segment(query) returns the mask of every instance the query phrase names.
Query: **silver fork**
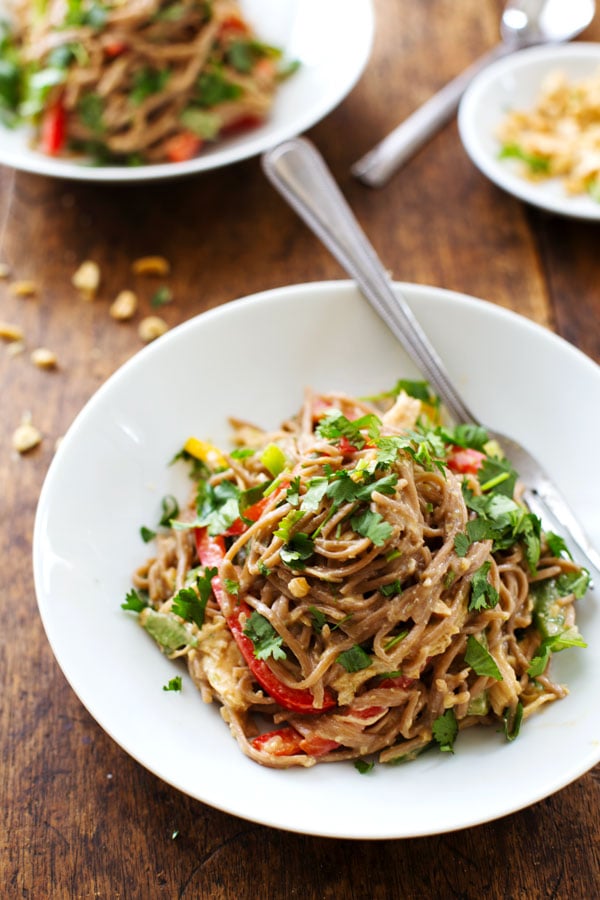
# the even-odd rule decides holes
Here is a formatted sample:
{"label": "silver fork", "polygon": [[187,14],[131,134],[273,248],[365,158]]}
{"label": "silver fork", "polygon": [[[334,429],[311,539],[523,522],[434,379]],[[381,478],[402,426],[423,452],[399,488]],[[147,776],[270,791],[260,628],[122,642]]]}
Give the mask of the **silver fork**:
{"label": "silver fork", "polygon": [[[382,264],[356,219],[318,151],[307,139],[297,138],[285,142],[264,154],[262,163],[265,174],[282,195],[356,281],[362,292],[433,386],[456,423],[467,422],[478,424],[478,420],[455,388],[442,361],[402,296],[394,291]],[[594,548],[559,490],[534,457],[515,440],[486,426],[488,433],[499,442],[526,486],[523,498],[530,509],[543,521],[545,529],[560,533],[568,540],[578,561],[589,570],[596,585],[600,585],[600,555]]]}

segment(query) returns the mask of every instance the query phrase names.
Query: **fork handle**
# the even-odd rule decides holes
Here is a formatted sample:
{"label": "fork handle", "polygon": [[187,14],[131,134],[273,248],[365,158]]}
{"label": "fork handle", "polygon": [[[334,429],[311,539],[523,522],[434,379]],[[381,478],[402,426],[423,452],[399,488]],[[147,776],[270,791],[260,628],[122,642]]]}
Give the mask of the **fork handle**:
{"label": "fork handle", "polygon": [[431,97],[352,166],[351,172],[364,183],[371,187],[380,187],[426,143],[439,129],[445,125],[456,111],[463,94],[475,76],[492,62],[512,51],[513,47],[504,43],[499,43]]}
{"label": "fork handle", "polygon": [[307,139],[297,138],[285,142],[264,154],[262,162],[265,173],[299,215],[319,237],[342,266],[356,281],[364,295],[429,380],[456,422],[478,422],[454,386],[440,358],[422,329],[404,297],[392,289],[389,277],[316,148]]}

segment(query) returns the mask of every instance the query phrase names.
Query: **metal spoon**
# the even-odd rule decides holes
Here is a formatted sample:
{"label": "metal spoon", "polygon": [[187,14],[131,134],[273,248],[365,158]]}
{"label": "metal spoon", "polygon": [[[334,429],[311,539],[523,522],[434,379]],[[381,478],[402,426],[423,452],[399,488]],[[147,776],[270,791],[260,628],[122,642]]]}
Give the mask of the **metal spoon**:
{"label": "metal spoon", "polygon": [[[283,143],[264,154],[262,161],[265,174],[291,206],[320,239],[357,283],[364,295],[433,386],[456,422],[477,422],[475,415],[468,407],[453,383],[441,359],[400,292],[394,290],[380,260],[345,200],[320,154],[308,140],[297,138]],[[488,433],[499,441],[527,486],[523,494],[524,501],[544,522],[546,530],[556,531],[569,538],[581,562],[591,572],[596,585],[600,587],[600,555],[582,529],[563,496],[535,458],[521,445],[511,438],[494,431],[486,425]]]}
{"label": "metal spoon", "polygon": [[380,187],[455,113],[462,95],[476,74],[495,60],[520,49],[538,44],[566,42],[582,32],[591,22],[595,13],[595,0],[508,0],[501,19],[501,42],[428,100],[368,153],[352,166],[351,172],[368,186]]}

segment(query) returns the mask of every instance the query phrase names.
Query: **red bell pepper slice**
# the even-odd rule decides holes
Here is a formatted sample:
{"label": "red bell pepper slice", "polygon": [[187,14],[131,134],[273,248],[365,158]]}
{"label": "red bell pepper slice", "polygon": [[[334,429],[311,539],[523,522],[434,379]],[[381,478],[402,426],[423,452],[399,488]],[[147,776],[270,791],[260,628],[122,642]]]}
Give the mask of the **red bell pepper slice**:
{"label": "red bell pepper slice", "polygon": [[254,522],[258,520],[271,499],[271,497],[267,496],[258,501],[244,510],[242,519],[241,517],[235,520],[229,528],[224,532],[224,536],[237,536],[243,534],[249,527],[243,518]]}
{"label": "red bell pepper slice", "polygon": [[61,97],[45,110],[42,118],[40,143],[42,151],[50,156],[57,155],[62,150],[65,144],[66,136],[66,111]]}
{"label": "red bell pepper slice", "polygon": [[[313,694],[307,689],[295,689],[289,687],[279,680],[264,660],[255,658],[254,645],[248,636],[244,634],[240,618],[242,614],[249,616],[252,612],[246,603],[239,603],[234,612],[226,617],[227,624],[249,668],[257,681],[270,697],[286,710],[307,714],[319,714],[336,705],[336,700],[330,692],[326,690],[322,707],[315,707]],[[225,556],[224,537],[220,535],[215,537],[208,534],[207,528],[195,528],[195,534],[198,556],[202,565],[206,567],[219,569]],[[218,574],[212,578],[212,589],[219,606],[225,608],[226,594]]]}
{"label": "red bell pepper slice", "polygon": [[341,745],[334,741],[322,738],[316,735],[304,737],[290,726],[257,736],[250,742],[257,749],[275,756],[290,756],[302,753],[313,756],[321,756],[339,747]]}
{"label": "red bell pepper slice", "polygon": [[219,133],[221,137],[233,136],[250,130],[258,127],[264,123],[264,118],[253,114],[246,114],[237,118],[226,124],[221,128]]}
{"label": "red bell pepper slice", "polygon": [[184,162],[194,157],[201,149],[203,142],[198,136],[188,130],[177,134],[166,141],[164,148],[165,155],[170,162]]}
{"label": "red bell pepper slice", "polygon": [[454,472],[460,474],[476,474],[482,466],[487,455],[473,448],[465,448],[458,446],[454,446],[448,456],[446,462],[448,467]]}

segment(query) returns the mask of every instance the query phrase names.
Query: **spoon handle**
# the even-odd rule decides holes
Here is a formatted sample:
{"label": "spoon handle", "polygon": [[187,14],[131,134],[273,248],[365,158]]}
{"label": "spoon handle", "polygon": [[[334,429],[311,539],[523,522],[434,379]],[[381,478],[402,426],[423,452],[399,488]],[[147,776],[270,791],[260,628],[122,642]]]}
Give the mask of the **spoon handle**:
{"label": "spoon handle", "polygon": [[370,187],[380,187],[387,182],[394,172],[410,159],[455,113],[461,98],[471,81],[479,72],[493,61],[510,52],[513,48],[504,43],[500,43],[447,84],[400,124],[370,151],[353,165],[351,169],[352,174]]}
{"label": "spoon handle", "polygon": [[342,266],[357,282],[362,292],[434,387],[456,422],[476,422],[476,418],[466,405],[455,388],[441,360],[414,316],[406,300],[392,289],[390,281],[378,257],[352,212],[316,148],[307,139],[297,138],[283,143],[265,154],[261,160],[265,174],[297,213],[323,242]]}

